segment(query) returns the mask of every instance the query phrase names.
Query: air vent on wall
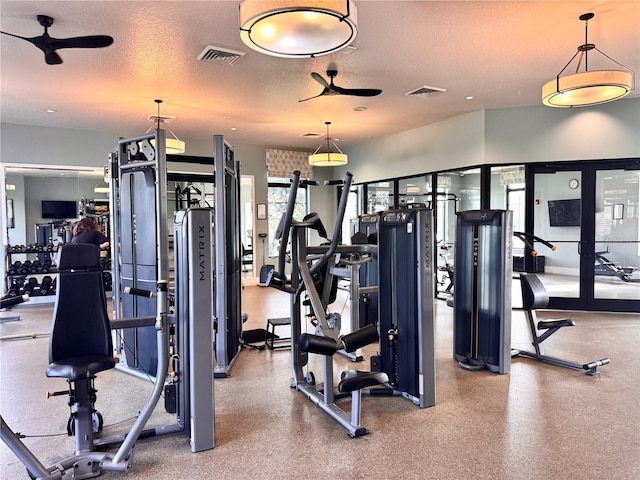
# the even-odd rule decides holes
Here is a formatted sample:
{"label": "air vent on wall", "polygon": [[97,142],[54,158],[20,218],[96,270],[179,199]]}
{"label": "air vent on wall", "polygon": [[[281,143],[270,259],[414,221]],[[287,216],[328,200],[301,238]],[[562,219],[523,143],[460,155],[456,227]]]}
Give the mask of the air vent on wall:
{"label": "air vent on wall", "polygon": [[202,52],[198,55],[197,59],[203,61],[220,64],[233,65],[241,58],[246,54],[246,53],[207,45]]}
{"label": "air vent on wall", "polygon": [[433,96],[441,93],[446,92],[446,89],[442,88],[427,86],[423,86],[404,94],[407,96],[418,96],[422,97]]}

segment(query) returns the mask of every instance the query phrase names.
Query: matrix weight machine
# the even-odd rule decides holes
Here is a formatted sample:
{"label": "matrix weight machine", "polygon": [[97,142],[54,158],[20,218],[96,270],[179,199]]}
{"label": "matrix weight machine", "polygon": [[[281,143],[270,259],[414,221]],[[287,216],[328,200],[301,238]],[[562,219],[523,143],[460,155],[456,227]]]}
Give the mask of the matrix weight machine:
{"label": "matrix weight machine", "polygon": [[[435,373],[435,337],[433,313],[434,300],[433,237],[433,211],[422,208],[385,211],[379,214],[378,233],[378,290],[380,345],[380,353],[371,359],[372,369],[384,372],[389,376],[389,384],[393,390],[422,408],[434,406],[436,402]],[[371,390],[372,394],[385,392],[380,390]]]}
{"label": "matrix weight machine", "polygon": [[[119,140],[118,151],[110,155],[112,217],[113,297],[114,319],[111,326],[122,334],[126,362],[115,367],[142,379],[151,381],[164,393],[166,410],[177,415],[177,424],[156,429],[154,433],[182,432],[191,438],[191,448],[194,452],[213,448],[214,425],[213,370],[214,359],[213,262],[212,212],[204,207],[178,212],[174,221],[174,248],[173,263],[175,279],[174,306],[175,315],[169,315],[162,343],[152,341],[149,334],[156,329],[146,320],[157,315],[157,302],[149,295],[127,295],[126,292],[143,292],[152,290],[149,286],[159,278],[168,278],[170,260],[167,204],[167,162],[164,130],[156,130],[146,135]],[[199,378],[197,383],[192,381],[195,375]]]}
{"label": "matrix weight machine", "polygon": [[[293,219],[296,196],[300,181],[300,171],[295,171],[293,175],[286,208],[275,237],[280,238],[280,251],[278,267],[269,273],[268,285],[290,294],[291,329],[292,347],[292,372],[291,387],[299,391],[346,429],[351,438],[369,433],[360,423],[361,391],[366,388],[387,383],[388,377],[382,372],[364,372],[349,370],[343,372],[336,392],[333,375],[333,355],[340,350],[352,352],[379,339],[375,324],[339,337],[339,329],[329,324],[333,315],[327,312],[331,288],[330,283],[335,281],[328,267],[337,255],[370,251],[370,247],[354,245],[338,246],[339,232],[344,214],[352,177],[351,173],[346,173],[330,244],[317,247],[308,247],[307,242],[307,229],[323,229],[317,216],[310,214],[302,222]],[[315,318],[316,334],[302,333],[302,295],[305,291]],[[304,370],[307,365],[310,353],[322,356],[323,382],[317,385],[312,372],[305,374]],[[291,277],[287,278],[285,271],[285,254],[289,238],[291,238]],[[335,401],[351,395],[351,412],[342,409]]]}
{"label": "matrix weight machine", "polygon": [[454,357],[463,368],[474,370],[486,368],[495,373],[509,373],[511,365],[511,288],[513,264],[512,255],[512,212],[505,210],[473,210],[457,212],[455,260],[454,345]]}
{"label": "matrix weight machine", "polygon": [[[148,288],[149,278],[169,271],[168,232],[166,189],[166,158],[163,145],[164,131],[158,129],[154,135],[120,140],[118,153],[111,154],[111,171],[119,174],[111,180],[112,197],[121,207],[111,209],[114,219],[114,241],[116,278],[114,293],[114,318],[112,328],[125,332],[125,353],[142,372],[136,376],[146,379],[153,378],[154,390],[160,390],[165,398],[165,410],[177,415],[177,423],[146,430],[140,433],[143,438],[164,434],[181,432],[189,437],[192,452],[197,452],[214,448],[214,413],[213,368],[214,363],[213,250],[212,211],[206,208],[195,208],[177,212],[174,221],[174,270],[175,274],[174,315],[168,313],[168,291],[164,296],[166,304],[162,306],[166,319],[161,338],[155,341],[155,351],[144,349],[148,328],[158,329],[157,323],[150,325],[148,311],[155,313],[162,307]],[[148,376],[144,367],[150,365],[156,368],[155,377]],[[157,241],[155,250],[146,242]],[[133,347],[127,347],[127,338],[133,342]],[[132,373],[132,369],[124,366],[126,373]],[[144,252],[145,247],[155,253]]]}
{"label": "matrix weight machine", "polygon": [[[110,171],[113,177],[112,197],[118,202],[119,208],[112,208],[113,235],[116,241],[111,243],[119,249],[112,256],[120,255],[120,261],[113,264],[114,292],[114,306],[122,305],[122,312],[114,312],[116,317],[154,314],[154,304],[146,299],[121,297],[120,291],[127,286],[148,290],[155,280],[156,256],[163,255],[169,259],[168,235],[167,181],[171,179],[193,178],[200,177],[214,183],[215,208],[213,213],[215,245],[214,254],[214,294],[216,325],[216,354],[215,377],[227,377],[241,349],[242,320],[241,305],[241,241],[239,228],[240,208],[240,166],[233,149],[221,135],[213,135],[213,158],[186,156],[167,156],[160,148],[157,152],[148,135],[120,141],[120,152],[110,156]],[[126,328],[123,333],[126,344],[131,348],[126,350],[126,364],[118,367],[146,379],[155,371],[156,355],[151,329],[147,327]],[[213,174],[200,174],[186,175],[167,172],[167,161],[186,163],[195,163],[212,166]],[[157,205],[156,211],[149,211],[150,205]],[[156,222],[162,223],[157,229]]]}

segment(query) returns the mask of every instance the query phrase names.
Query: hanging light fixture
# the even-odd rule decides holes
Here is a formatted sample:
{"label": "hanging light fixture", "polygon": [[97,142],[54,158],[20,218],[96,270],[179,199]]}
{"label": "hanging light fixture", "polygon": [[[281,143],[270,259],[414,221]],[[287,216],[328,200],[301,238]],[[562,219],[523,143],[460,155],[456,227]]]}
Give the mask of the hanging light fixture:
{"label": "hanging light fixture", "polygon": [[[173,117],[162,117],[160,114],[160,105],[164,101],[160,99],[155,99],[154,102],[157,103],[157,116],[150,116],[150,120],[155,120],[158,124],[151,125],[145,134],[147,134],[155,127],[159,130],[161,122],[166,128],[166,129],[174,138],[167,137],[165,141],[165,148],[166,154],[181,154],[185,152],[185,142],[178,139],[174,132],[166,125],[165,121]],[[155,149],[155,141],[151,139],[151,144]]]}
{"label": "hanging light fixture", "polygon": [[[542,89],[542,100],[544,105],[555,107],[575,107],[595,105],[612,101],[623,97],[634,89],[634,76],[633,72],[596,48],[595,44],[588,43],[588,21],[594,17],[594,13],[585,13],[578,18],[585,23],[585,43],[577,47],[577,52],[554,79],[546,83]],[[602,70],[588,71],[588,54],[590,50],[595,50],[624,69],[625,70]],[[560,76],[579,54],[578,62],[575,75]],[[583,57],[584,58],[585,72],[579,72]]]}
{"label": "hanging light fixture", "polygon": [[[331,167],[345,165],[348,161],[348,156],[342,152],[332,140],[329,134],[329,126],[332,122],[325,122],[327,133],[324,142],[315,150],[313,154],[309,156],[309,164],[313,166],[323,167],[324,166]],[[326,144],[326,152],[318,153],[319,150]],[[334,148],[338,152],[332,152],[331,147],[332,143]]]}
{"label": "hanging light fixture", "polygon": [[264,54],[278,57],[293,58],[315,57],[332,53],[348,46],[356,37],[357,29],[356,7],[352,0],[245,0],[240,3],[239,11],[241,40],[249,47]]}

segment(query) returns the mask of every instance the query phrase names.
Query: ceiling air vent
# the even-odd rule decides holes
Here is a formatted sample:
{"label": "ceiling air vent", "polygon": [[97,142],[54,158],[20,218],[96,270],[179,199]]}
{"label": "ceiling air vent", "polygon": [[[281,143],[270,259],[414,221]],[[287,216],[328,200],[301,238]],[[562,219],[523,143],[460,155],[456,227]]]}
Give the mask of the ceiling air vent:
{"label": "ceiling air vent", "polygon": [[407,96],[415,96],[424,97],[433,96],[441,93],[446,92],[446,89],[442,88],[427,86],[423,86],[404,94]]}
{"label": "ceiling air vent", "polygon": [[321,133],[308,132],[301,135],[301,137],[306,138],[320,138],[324,137],[325,134]]}
{"label": "ceiling air vent", "polygon": [[246,54],[246,53],[207,45],[202,52],[198,55],[197,60],[220,64],[233,65],[241,58]]}

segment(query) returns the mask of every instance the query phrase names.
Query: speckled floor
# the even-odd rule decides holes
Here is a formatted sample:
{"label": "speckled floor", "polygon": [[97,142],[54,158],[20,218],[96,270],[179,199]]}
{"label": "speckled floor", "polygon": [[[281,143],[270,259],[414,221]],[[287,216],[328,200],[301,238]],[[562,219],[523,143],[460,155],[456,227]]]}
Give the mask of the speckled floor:
{"label": "speckled floor", "polygon": [[[301,394],[290,388],[290,351],[243,349],[229,377],[215,381],[215,449],[195,454],[190,452],[188,439],[178,433],[139,441],[128,478],[143,479],[338,479],[580,479],[640,479],[640,314],[626,314],[546,312],[539,317],[571,316],[578,326],[560,332],[546,342],[547,353],[583,362],[610,356],[611,364],[601,368],[601,375],[593,376],[524,359],[514,359],[510,375],[463,371],[452,359],[452,309],[437,300],[436,315],[437,405],[423,410],[404,399],[363,397],[362,423],[371,433],[359,438],[349,438],[345,430]],[[28,436],[51,435],[23,440],[46,466],[73,452],[73,439],[64,435],[68,413],[65,396],[46,399],[46,391],[65,389],[65,381],[46,378],[48,337],[0,341],[1,412],[10,427]],[[113,369],[97,376],[98,407],[104,416],[107,434],[126,432],[146,400],[151,384]],[[242,307],[250,314],[245,329],[265,328],[267,318],[288,315],[288,295],[270,289],[245,287]],[[52,306],[25,306],[14,310],[22,320],[0,324],[0,335],[48,332]],[[25,469],[4,444],[0,444],[0,479],[28,478]],[[523,313],[514,311],[512,346],[527,347],[529,340]],[[159,406],[151,419],[153,425],[173,424],[173,418]],[[336,373],[353,366],[347,360],[336,358]],[[122,478],[123,474],[106,472],[102,478]],[[365,356],[375,353],[375,346],[364,349]],[[333,307],[342,311],[342,302]]]}

